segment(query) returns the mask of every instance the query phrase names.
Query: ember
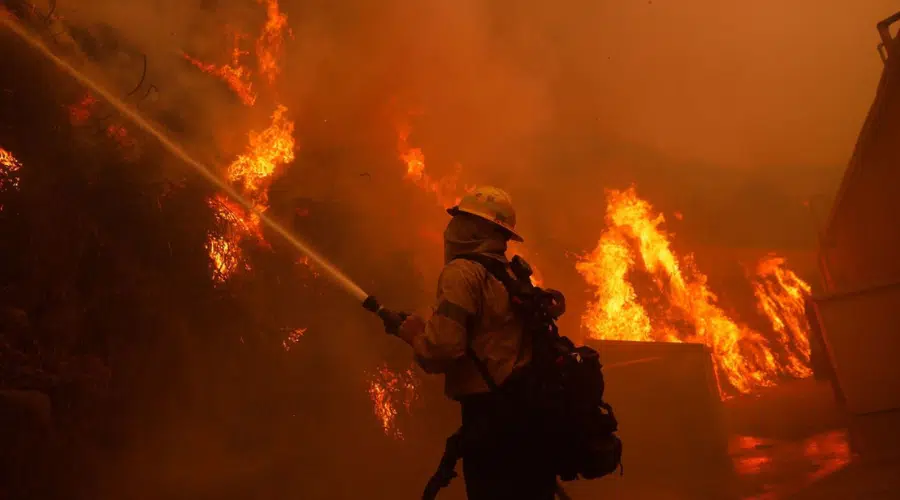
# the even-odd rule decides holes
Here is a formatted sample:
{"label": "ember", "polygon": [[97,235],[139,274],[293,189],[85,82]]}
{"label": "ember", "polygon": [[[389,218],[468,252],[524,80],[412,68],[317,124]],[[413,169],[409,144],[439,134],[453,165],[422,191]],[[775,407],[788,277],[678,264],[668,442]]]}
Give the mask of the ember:
{"label": "ember", "polygon": [[286,339],[282,343],[283,347],[285,351],[290,351],[293,346],[298,343],[300,339],[307,330],[304,328],[299,328],[290,332]]}
{"label": "ember", "polygon": [[92,113],[93,106],[97,103],[97,99],[88,92],[78,103],[69,105],[68,107],[70,120],[73,125],[82,125],[89,119]]}
{"label": "ember", "polygon": [[395,419],[398,414],[398,406],[402,406],[406,412],[410,411],[412,406],[419,398],[417,389],[419,382],[411,368],[401,372],[395,372],[383,364],[370,377],[368,392],[374,406],[374,412],[381,424],[386,435],[399,439],[403,439],[402,431],[396,426]]}
{"label": "ember", "polygon": [[[803,352],[803,341],[808,354],[807,326],[800,321],[794,301],[809,293],[808,286],[790,272],[770,263],[761,266],[757,297],[763,309],[778,312],[769,319],[776,318],[791,325],[790,335],[781,335],[778,340],[797,337],[789,343],[791,356],[776,356],[767,338],[730,318],[717,304],[718,298],[708,287],[706,276],[697,270],[690,255],[678,258],[670,246],[670,235],[661,227],[665,221],[663,215],[655,212],[650,204],[637,196],[633,187],[625,191],[609,190],[606,217],[608,225],[595,250],[581,258],[575,267],[595,290],[595,298],[582,317],[582,325],[593,338],[618,340],[704,343],[711,348],[717,369],[728,386],[721,388],[723,397],[732,392],[747,393],[759,388],[773,385],[780,376],[802,377],[809,375],[808,356],[797,358],[794,354]],[[636,272],[648,275],[656,297],[640,297],[632,281]],[[776,279],[778,270],[787,278],[783,282]]]}
{"label": "ember", "polygon": [[[19,172],[21,168],[21,163],[12,155],[13,154],[0,146],[0,191],[4,191],[8,189],[18,189],[19,185]],[[0,212],[4,207],[0,204]]]}
{"label": "ember", "polygon": [[135,145],[135,141],[129,135],[126,128],[121,125],[109,125],[106,130],[107,136],[112,139],[121,147],[127,149],[132,147]]}

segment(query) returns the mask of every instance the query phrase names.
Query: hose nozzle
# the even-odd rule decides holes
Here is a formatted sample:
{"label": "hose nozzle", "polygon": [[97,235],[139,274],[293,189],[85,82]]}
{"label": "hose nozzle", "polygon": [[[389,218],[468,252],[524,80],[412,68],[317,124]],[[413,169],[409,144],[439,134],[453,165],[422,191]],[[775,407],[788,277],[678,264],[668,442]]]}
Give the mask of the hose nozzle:
{"label": "hose nozzle", "polygon": [[407,313],[391,311],[383,307],[374,296],[369,295],[363,302],[362,306],[367,310],[377,315],[382,320],[386,332],[392,335],[397,335],[400,326],[408,316]]}

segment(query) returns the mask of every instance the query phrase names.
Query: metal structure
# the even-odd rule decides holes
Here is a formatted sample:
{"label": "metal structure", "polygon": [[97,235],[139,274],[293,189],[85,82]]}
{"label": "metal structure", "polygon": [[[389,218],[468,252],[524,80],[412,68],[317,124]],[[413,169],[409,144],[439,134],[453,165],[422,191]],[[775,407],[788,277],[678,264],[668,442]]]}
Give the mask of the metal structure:
{"label": "metal structure", "polygon": [[900,409],[900,304],[900,197],[897,192],[900,181],[900,37],[891,36],[893,24],[900,22],[900,12],[876,25],[882,41],[877,49],[885,65],[875,98],[861,131],[826,224],[819,251],[823,280],[828,285],[825,293],[813,299],[823,341],[833,370],[836,388],[850,414],[860,416]]}

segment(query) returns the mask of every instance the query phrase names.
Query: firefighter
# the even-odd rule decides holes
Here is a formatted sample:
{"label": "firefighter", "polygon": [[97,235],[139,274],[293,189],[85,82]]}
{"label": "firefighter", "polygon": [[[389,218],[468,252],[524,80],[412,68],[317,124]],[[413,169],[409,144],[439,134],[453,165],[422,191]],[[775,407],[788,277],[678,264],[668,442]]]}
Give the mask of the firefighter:
{"label": "firefighter", "polygon": [[444,233],[444,266],[438,281],[436,304],[430,317],[409,316],[400,327],[398,335],[413,348],[416,360],[427,373],[445,375],[445,394],[460,403],[465,437],[461,453],[467,495],[470,500],[549,500],[555,496],[556,476],[541,443],[538,426],[527,412],[510,408],[506,398],[492,390],[479,370],[479,364],[504,392],[524,391],[532,349],[524,337],[522,325],[511,309],[507,289],[482,266],[470,260],[458,259],[461,255],[480,254],[505,263],[508,240],[523,241],[515,231],[516,217],[509,195],[502,190],[491,187],[481,187],[462,198],[458,205],[447,210],[452,217]]}

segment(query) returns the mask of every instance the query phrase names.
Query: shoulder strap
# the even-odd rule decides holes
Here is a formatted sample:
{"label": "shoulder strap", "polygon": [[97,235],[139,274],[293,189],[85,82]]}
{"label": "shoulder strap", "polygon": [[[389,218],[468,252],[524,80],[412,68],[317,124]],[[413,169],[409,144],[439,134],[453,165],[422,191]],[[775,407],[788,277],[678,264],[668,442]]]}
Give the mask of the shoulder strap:
{"label": "shoulder strap", "polygon": [[514,288],[514,279],[508,272],[508,265],[494,258],[481,254],[463,254],[456,257],[454,260],[458,259],[471,261],[479,264],[487,270],[489,274],[493,276],[503,284],[509,294],[512,295]]}

